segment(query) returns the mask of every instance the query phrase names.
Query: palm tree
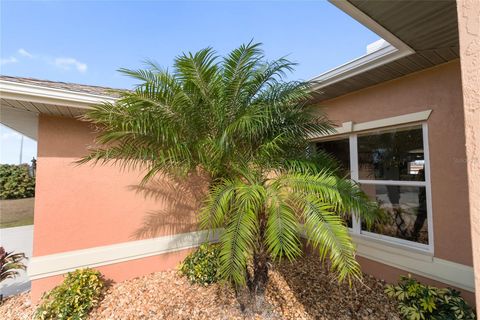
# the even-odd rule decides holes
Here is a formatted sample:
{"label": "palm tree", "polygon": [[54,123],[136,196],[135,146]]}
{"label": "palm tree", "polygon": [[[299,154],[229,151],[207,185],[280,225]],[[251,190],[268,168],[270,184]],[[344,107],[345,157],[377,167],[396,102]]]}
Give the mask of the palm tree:
{"label": "palm tree", "polygon": [[[200,216],[201,226],[208,229],[225,228],[220,240],[221,248],[221,274],[238,288],[247,286],[257,301],[261,301],[268,281],[269,261],[285,258],[293,260],[303,252],[299,234],[304,232],[312,245],[318,249],[321,259],[328,257],[340,280],[358,278],[362,275],[354,255],[355,250],[342,216],[356,212],[369,224],[375,217],[373,205],[353,182],[338,176],[338,167],[332,158],[310,148],[309,136],[334,132],[331,123],[324,117],[307,106],[310,83],[284,80],[286,72],[293,70],[295,64],[284,58],[266,62],[259,44],[250,43],[234,50],[224,58],[219,58],[211,48],[181,55],[175,59],[172,72],[148,61],[148,68],[141,70],[120,69],[123,73],[140,81],[133,91],[121,92],[121,96],[114,104],[106,103],[95,107],[84,117],[99,129],[97,142],[100,146],[79,162],[103,163],[114,162],[126,167],[146,170],[143,184],[159,175],[182,177],[199,168],[210,177],[211,187]],[[251,262],[254,270],[249,273],[247,266]]]}

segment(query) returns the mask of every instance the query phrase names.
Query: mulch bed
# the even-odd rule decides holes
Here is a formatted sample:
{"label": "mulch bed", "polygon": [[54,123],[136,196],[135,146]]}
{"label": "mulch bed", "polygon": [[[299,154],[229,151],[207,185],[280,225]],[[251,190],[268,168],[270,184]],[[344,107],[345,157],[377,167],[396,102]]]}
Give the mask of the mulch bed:
{"label": "mulch bed", "polygon": [[[283,263],[270,273],[270,283],[267,292],[267,300],[270,306],[260,315],[246,317],[241,311],[233,290],[226,285],[218,284],[207,286],[192,285],[175,271],[160,272],[116,284],[109,288],[99,307],[90,314],[90,319],[237,319],[354,319],[397,320],[401,319],[396,310],[395,304],[383,294],[384,283],[366,275],[363,280],[363,284],[356,284],[351,287],[346,283],[338,284],[333,275],[326,271],[314,257],[307,257],[296,263]],[[1,319],[31,319],[34,311],[28,300],[28,293],[8,299],[0,307]]]}

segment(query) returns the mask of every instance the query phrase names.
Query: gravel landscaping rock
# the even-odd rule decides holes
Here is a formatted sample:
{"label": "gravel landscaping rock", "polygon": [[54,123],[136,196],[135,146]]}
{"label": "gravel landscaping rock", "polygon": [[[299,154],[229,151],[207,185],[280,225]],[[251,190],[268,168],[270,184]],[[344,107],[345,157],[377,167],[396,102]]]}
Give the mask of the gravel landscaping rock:
{"label": "gravel landscaping rock", "polygon": [[[383,292],[384,283],[366,275],[362,284],[357,283],[350,287],[347,283],[339,284],[331,273],[325,270],[314,257],[308,257],[296,263],[282,263],[270,273],[270,282],[267,292],[268,307],[262,315],[246,316],[241,312],[233,290],[225,284],[218,284],[207,286],[192,285],[175,271],[160,272],[116,284],[109,288],[104,299],[96,310],[90,314],[90,319],[237,319],[379,319],[397,320],[401,319],[396,310],[395,304],[386,297]],[[35,309],[30,305],[27,293],[5,300],[0,307],[0,318],[5,319],[31,319]]]}

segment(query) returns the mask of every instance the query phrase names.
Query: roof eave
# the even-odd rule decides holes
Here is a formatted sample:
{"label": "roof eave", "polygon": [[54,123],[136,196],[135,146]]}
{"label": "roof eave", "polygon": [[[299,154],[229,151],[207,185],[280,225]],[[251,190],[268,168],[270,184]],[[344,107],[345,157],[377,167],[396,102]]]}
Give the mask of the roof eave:
{"label": "roof eave", "polygon": [[353,18],[388,42],[390,45],[355,59],[321,74],[309,80],[315,84],[312,87],[312,91],[318,91],[327,86],[385,64],[415,53],[415,51],[397,37],[353,5],[349,2],[344,0],[328,0],[333,4]]}
{"label": "roof eave", "polygon": [[82,109],[87,109],[94,105],[106,102],[114,103],[116,99],[110,96],[98,95],[83,92],[79,92],[55,88],[46,87],[22,83],[0,80],[0,96],[4,99],[9,99],[39,103],[59,105]]}

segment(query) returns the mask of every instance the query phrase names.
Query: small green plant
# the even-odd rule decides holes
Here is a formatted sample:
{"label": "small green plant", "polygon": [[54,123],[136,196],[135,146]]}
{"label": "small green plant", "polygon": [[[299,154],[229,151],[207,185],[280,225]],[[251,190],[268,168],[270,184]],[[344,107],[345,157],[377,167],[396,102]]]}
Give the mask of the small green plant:
{"label": "small green plant", "polygon": [[[26,267],[23,261],[27,258],[24,253],[18,253],[8,252],[0,245],[0,283],[7,279],[14,278],[18,276],[20,270],[26,270]],[[0,293],[0,302],[1,304],[4,296]]]}
{"label": "small green plant", "polygon": [[36,318],[41,320],[52,319],[72,319],[77,320],[86,319],[90,310],[98,304],[102,297],[105,286],[105,280],[99,271],[88,269],[81,269],[68,273],[62,284],[56,287],[42,297],[42,301],[36,313]]}
{"label": "small green plant", "polygon": [[409,275],[408,277],[402,276],[398,285],[387,285],[385,292],[388,296],[398,301],[398,310],[405,319],[410,320],[455,320],[459,319],[468,320],[472,320],[477,319],[473,310],[461,297],[459,292],[451,288],[441,289],[432,286],[428,286],[420,283]]}
{"label": "small green plant", "polygon": [[9,199],[17,199],[33,197],[35,192],[35,178],[30,175],[29,167],[27,164],[17,165],[0,164],[0,200]]}
{"label": "small green plant", "polygon": [[180,272],[188,278],[191,283],[195,283],[205,285],[213,283],[219,280],[218,272],[219,264],[220,247],[217,245],[202,244],[199,248],[186,257],[182,264],[180,266]]}
{"label": "small green plant", "polygon": [[19,270],[26,270],[26,266],[23,262],[26,258],[25,253],[20,253],[6,252],[4,248],[0,246],[0,282],[10,278],[16,278],[19,274]]}

